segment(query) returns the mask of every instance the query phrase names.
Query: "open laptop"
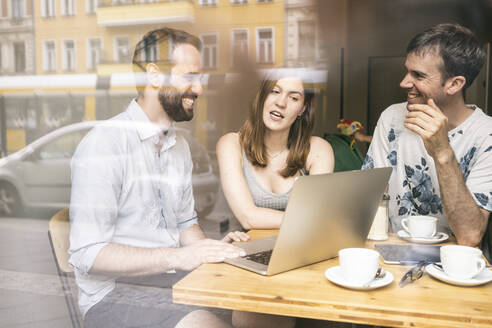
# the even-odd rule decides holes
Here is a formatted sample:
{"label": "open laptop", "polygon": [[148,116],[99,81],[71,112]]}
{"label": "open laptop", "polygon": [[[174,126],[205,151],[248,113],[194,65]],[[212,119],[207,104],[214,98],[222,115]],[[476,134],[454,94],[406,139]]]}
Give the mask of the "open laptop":
{"label": "open laptop", "polygon": [[245,250],[247,255],[243,257],[225,260],[225,262],[263,275],[272,275],[335,257],[340,249],[351,247],[363,247],[383,193],[387,185],[392,169],[388,167],[368,170],[337,172],[329,174],[305,176],[298,177],[294,183],[293,187],[279,232],[277,236],[235,244]]}

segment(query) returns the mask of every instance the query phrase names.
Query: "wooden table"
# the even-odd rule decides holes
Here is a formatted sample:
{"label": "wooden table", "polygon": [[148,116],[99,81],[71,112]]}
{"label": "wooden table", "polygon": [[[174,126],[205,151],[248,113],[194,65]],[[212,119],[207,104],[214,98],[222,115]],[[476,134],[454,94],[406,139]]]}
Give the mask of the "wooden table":
{"label": "wooden table", "polygon": [[[389,286],[369,291],[355,291],[334,285],[324,277],[324,270],[339,264],[337,258],[315,264],[269,277],[262,276],[227,264],[208,264],[202,265],[176,284],[173,288],[173,302],[178,303],[309,318],[395,327],[492,327],[492,283],[475,287],[462,287],[446,284],[435,279],[426,274],[420,279],[404,287],[399,287],[398,282],[409,267],[397,265],[386,265],[381,262],[383,267],[394,275],[395,279]],[[253,239],[269,236],[276,233],[276,231],[250,231]],[[394,236],[384,243],[407,243]],[[367,247],[373,247],[374,242],[367,242]]]}

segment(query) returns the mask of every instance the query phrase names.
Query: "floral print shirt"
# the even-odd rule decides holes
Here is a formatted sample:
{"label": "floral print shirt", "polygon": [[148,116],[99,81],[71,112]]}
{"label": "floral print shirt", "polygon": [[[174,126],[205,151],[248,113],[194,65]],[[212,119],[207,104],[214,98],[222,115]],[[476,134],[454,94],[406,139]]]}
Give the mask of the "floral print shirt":
{"label": "floral print shirt", "polygon": [[[389,183],[389,193],[390,197],[389,214],[393,231],[401,230],[401,218],[413,215],[430,215],[438,218],[438,231],[451,232],[443,213],[443,208],[437,175],[433,159],[427,152],[420,136],[404,127],[404,120],[407,113],[406,102],[390,106],[381,114],[374,133],[373,140],[370,146],[362,168],[366,169],[389,166],[394,167]],[[488,116],[479,108],[475,106],[470,106],[474,111],[464,122],[454,129],[448,132],[448,140],[454,152],[467,186],[478,205],[488,211],[492,211],[492,117]]]}

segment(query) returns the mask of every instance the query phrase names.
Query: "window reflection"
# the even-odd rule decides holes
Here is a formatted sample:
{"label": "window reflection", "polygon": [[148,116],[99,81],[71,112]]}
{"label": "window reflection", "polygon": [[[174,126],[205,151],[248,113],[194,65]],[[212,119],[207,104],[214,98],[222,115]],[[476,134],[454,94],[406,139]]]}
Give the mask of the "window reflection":
{"label": "window reflection", "polygon": [[[243,105],[229,106],[221,93],[230,81],[240,78],[246,72],[256,75],[255,70],[272,71],[287,67],[301,67],[325,70],[324,62],[318,57],[320,45],[315,0],[262,1],[254,0],[43,0],[36,1],[10,0],[0,2],[0,16],[5,19],[0,22],[0,86],[1,93],[0,116],[4,121],[0,137],[0,153],[11,153],[24,147],[30,142],[52,131],[69,124],[86,120],[105,119],[124,110],[128,101],[136,95],[135,82],[131,60],[136,42],[149,31],[158,26],[167,26],[185,30],[199,37],[202,41],[201,58],[204,75],[199,77],[205,88],[203,97],[199,102],[199,116],[184,127],[209,151],[214,152],[216,139],[226,132],[239,127],[244,116]],[[153,62],[168,66],[173,45],[167,43],[157,47],[150,41],[141,53],[141,64]],[[235,98],[248,103],[248,95],[241,96]],[[248,94],[254,93],[245,89]]]}
{"label": "window reflection", "polygon": [[43,146],[39,150],[39,158],[43,160],[62,159],[70,159],[73,155],[78,145],[84,136],[87,134],[88,130],[83,130],[81,131],[76,131],[60,137],[50,142]]}

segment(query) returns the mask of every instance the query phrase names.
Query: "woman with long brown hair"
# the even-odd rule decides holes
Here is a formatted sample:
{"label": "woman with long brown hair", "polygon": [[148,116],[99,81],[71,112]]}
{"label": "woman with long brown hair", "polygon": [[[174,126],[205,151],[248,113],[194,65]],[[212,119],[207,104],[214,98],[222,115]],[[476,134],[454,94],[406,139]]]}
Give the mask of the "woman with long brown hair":
{"label": "woman with long brown hair", "polygon": [[222,187],[229,205],[237,219],[245,229],[266,229],[279,228],[294,180],[298,175],[330,173],[334,170],[334,155],[330,144],[323,139],[312,135],[314,125],[313,90],[308,88],[299,77],[292,76],[273,80],[264,80],[253,102],[247,119],[238,133],[228,133],[220,138],[217,145],[217,153]]}

